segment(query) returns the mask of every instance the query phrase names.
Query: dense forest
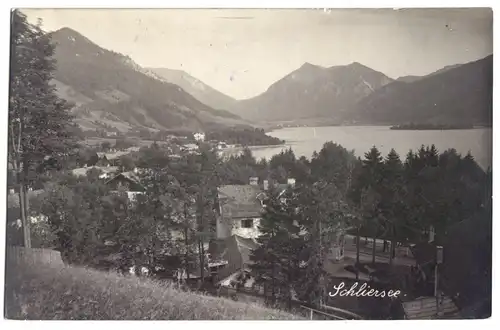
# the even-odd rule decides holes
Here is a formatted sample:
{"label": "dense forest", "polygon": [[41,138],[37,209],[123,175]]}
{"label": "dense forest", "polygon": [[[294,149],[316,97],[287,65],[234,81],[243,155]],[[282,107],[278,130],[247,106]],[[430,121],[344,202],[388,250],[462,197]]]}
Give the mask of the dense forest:
{"label": "dense forest", "polygon": [[252,146],[275,145],[284,144],[284,141],[277,138],[266,135],[264,129],[254,128],[256,129],[230,129],[210,131],[206,133],[206,139],[209,140],[223,141],[229,144],[236,144],[246,146]]}
{"label": "dense forest", "polygon": [[393,130],[445,130],[466,129],[470,129],[474,128],[474,126],[470,124],[454,124],[456,125],[448,124],[444,124],[416,123],[408,123],[410,124],[406,124],[391,126],[390,129]]}

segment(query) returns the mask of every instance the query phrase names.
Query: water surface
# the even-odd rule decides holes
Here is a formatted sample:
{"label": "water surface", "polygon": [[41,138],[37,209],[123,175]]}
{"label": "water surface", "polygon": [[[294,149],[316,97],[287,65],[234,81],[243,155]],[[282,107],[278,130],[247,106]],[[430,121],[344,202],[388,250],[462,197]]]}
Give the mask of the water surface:
{"label": "water surface", "polygon": [[330,141],[336,142],[349,150],[354,150],[356,155],[362,157],[372,146],[376,146],[385,157],[392,147],[398,152],[403,161],[410,149],[415,150],[422,145],[435,145],[439,152],[453,148],[463,155],[470,151],[481,167],[486,168],[492,164],[492,128],[484,128],[457,130],[392,130],[387,126],[337,126],[333,127],[302,127],[286,128],[273,131],[267,134],[287,141],[284,146],[270,147],[260,147],[252,148],[253,155],[259,158],[268,158],[291,146],[297,157],[304,156],[310,158],[313,152],[320,150],[325,142]]}

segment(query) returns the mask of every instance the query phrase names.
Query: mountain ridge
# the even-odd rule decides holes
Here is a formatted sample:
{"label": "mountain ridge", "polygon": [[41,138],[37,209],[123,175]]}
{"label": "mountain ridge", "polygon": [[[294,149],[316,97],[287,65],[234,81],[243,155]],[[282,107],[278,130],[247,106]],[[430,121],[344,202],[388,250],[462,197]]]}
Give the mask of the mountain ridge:
{"label": "mountain ridge", "polygon": [[80,102],[73,110],[77,117],[76,121],[84,129],[93,129],[111,126],[123,132],[135,128],[145,128],[153,130],[180,129],[195,131],[214,127],[248,125],[237,116],[222,110],[214,109],[202,103],[178,86],[168,82],[138,65],[128,56],[102,48],[78,32],[69,28],[63,28],[48,34],[55,46],[56,67],[54,81],[60,94],[66,94],[60,90],[62,86],[69,95],[77,95]]}
{"label": "mountain ridge", "polygon": [[[353,103],[371,92],[375,89],[391,82],[392,79],[381,73],[356,62],[342,66],[322,67],[305,62],[302,66],[288,74],[271,85],[265,92],[252,98],[239,101],[232,111],[247,119],[259,121],[297,119],[316,117],[329,117],[334,120],[344,111],[348,109]],[[304,108],[308,110],[304,114]]]}
{"label": "mountain ridge", "polygon": [[359,123],[382,124],[402,124],[412,122],[417,123],[450,124],[492,125],[493,54],[482,59],[464,64],[448,66],[422,78],[412,82],[395,81],[385,86],[358,102],[351,110],[350,117]]}
{"label": "mountain ridge", "polygon": [[217,90],[195,77],[182,70],[163,68],[146,68],[150,71],[169,82],[179,86],[201,102],[215,109],[227,110],[233,107],[237,101],[237,100]]}

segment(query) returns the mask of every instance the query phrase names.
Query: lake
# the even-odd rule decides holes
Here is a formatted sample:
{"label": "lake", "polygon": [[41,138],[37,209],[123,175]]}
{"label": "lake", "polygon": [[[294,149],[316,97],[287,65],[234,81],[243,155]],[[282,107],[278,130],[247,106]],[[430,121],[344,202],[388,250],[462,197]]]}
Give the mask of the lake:
{"label": "lake", "polygon": [[325,142],[332,141],[341,145],[349,150],[354,150],[356,155],[362,157],[372,146],[376,146],[385,157],[392,147],[399,153],[402,160],[404,160],[408,151],[417,149],[422,145],[435,145],[439,152],[452,148],[465,156],[469,150],[480,166],[486,168],[492,164],[492,128],[484,128],[457,130],[390,130],[389,126],[337,126],[333,127],[299,127],[279,129],[268,133],[268,135],[282,139],[286,141],[286,145],[274,147],[255,147],[251,150],[257,159],[268,158],[291,146],[297,157],[304,156],[310,158],[314,150],[319,151]]}

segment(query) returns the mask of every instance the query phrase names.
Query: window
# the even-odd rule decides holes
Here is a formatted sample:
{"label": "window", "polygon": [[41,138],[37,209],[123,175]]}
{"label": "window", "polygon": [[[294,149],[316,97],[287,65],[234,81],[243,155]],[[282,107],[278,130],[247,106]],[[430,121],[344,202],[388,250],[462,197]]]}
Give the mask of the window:
{"label": "window", "polygon": [[246,219],[241,221],[241,227],[244,228],[252,228],[253,226],[253,219]]}

